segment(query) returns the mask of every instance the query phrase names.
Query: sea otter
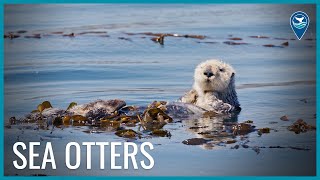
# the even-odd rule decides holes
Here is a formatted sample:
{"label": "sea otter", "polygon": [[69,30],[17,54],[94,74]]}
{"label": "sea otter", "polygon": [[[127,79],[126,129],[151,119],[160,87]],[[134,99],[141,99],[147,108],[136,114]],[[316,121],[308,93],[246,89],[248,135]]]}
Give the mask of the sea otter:
{"label": "sea otter", "polygon": [[[216,113],[228,113],[235,110],[240,111],[241,110],[235,89],[235,70],[228,64],[218,60],[208,60],[198,65],[195,70],[194,81],[193,88],[182,97],[180,102],[175,102],[165,103],[167,113],[172,116],[181,118],[190,116],[191,115],[200,116],[207,111],[212,111]],[[116,112],[126,112],[126,102],[118,99],[113,100],[98,100],[86,104],[76,105],[71,108],[66,110],[50,107],[40,112],[33,112],[27,115],[25,119],[30,119],[34,120],[45,117],[46,118],[53,119],[57,117],[80,115],[92,120],[98,120],[103,117],[112,115]],[[143,112],[147,107],[142,107],[137,111]]]}
{"label": "sea otter", "polygon": [[180,98],[181,102],[186,103],[191,103],[196,105],[206,110],[210,111],[214,111],[218,113],[224,113],[234,111],[234,110],[239,111],[241,110],[237,95],[235,88],[235,71],[232,66],[226,63],[219,60],[208,60],[201,63],[196,67],[194,75],[194,81],[192,89],[186,93],[183,97]]}

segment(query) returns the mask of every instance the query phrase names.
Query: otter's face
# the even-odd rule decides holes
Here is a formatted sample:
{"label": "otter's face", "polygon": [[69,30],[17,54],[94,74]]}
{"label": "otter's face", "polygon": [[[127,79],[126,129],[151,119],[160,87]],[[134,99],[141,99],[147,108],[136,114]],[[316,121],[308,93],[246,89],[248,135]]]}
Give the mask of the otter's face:
{"label": "otter's face", "polygon": [[195,72],[194,79],[195,77],[195,83],[204,91],[211,91],[222,92],[226,89],[227,89],[231,79],[233,76],[235,72],[233,68],[230,65],[218,60],[209,60],[200,64],[196,67]]}

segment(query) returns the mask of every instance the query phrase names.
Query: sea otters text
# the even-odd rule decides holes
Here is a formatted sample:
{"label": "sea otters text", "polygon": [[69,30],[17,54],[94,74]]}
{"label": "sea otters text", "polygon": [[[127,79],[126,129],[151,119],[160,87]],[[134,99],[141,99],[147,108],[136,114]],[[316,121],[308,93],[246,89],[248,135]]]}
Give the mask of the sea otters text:
{"label": "sea otters text", "polygon": [[[144,142],[138,146],[136,143],[130,142],[82,142],[82,144],[75,142],[69,142],[65,147],[65,164],[67,168],[72,169],[78,169],[82,162],[82,156],[85,157],[86,167],[88,169],[92,169],[92,162],[97,161],[97,159],[93,159],[91,151],[94,146],[99,147],[99,154],[100,158],[99,167],[101,169],[105,169],[105,164],[109,163],[105,160],[110,158],[110,168],[107,169],[129,169],[129,164],[132,165],[133,169],[139,169],[138,163],[143,169],[151,169],[155,164],[154,160],[149,151],[154,150],[153,144],[149,142]],[[44,169],[48,168],[57,169],[54,152],[53,151],[53,146],[51,142],[46,142],[45,148],[43,151],[39,151],[39,147],[35,147],[41,145],[40,142],[30,142],[26,145],[25,143],[21,142],[16,142],[13,146],[13,151],[17,158],[13,162],[14,167],[17,169],[23,169],[27,168],[32,169]],[[34,160],[38,158],[42,158],[42,164],[36,164]],[[141,156],[137,156],[139,150],[142,155],[142,160],[138,160]],[[108,158],[105,152],[111,152]],[[110,151],[105,151],[108,147]],[[43,152],[43,155],[39,154]],[[27,155],[25,154],[30,153]]]}

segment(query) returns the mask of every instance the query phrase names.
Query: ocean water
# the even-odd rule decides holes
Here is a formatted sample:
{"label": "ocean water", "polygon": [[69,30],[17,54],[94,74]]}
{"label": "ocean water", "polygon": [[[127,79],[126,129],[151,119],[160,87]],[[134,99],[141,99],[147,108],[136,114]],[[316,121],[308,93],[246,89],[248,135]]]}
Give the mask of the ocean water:
{"label": "ocean water", "polygon": [[[73,101],[79,104],[93,101],[97,99],[110,99],[117,98],[125,100],[128,105],[144,106],[155,100],[174,101],[190,89],[193,81],[193,72],[196,65],[207,59],[221,59],[231,64],[236,71],[236,86],[242,109],[237,121],[253,120],[258,128],[269,127],[276,130],[259,137],[255,132],[248,134],[249,146],[289,146],[308,147],[310,151],[302,151],[290,149],[262,149],[258,154],[249,148],[231,149],[232,145],[219,146],[210,149],[197,146],[188,146],[181,143],[183,140],[199,136],[196,132],[188,130],[191,125],[199,122],[194,119],[178,124],[169,124],[163,127],[171,132],[172,138],[158,138],[135,140],[139,144],[147,140],[155,144],[153,155],[156,165],[152,170],[102,170],[97,169],[86,170],[83,164],[79,170],[69,171],[61,163],[58,171],[16,171],[12,165],[13,156],[11,150],[12,145],[17,139],[17,133],[21,141],[39,141],[39,138],[48,137],[48,132],[25,130],[22,135],[19,129],[5,129],[5,152],[12,154],[5,159],[5,175],[27,175],[41,173],[52,175],[235,175],[315,175],[315,150],[316,134],[314,130],[299,135],[285,129],[297,119],[301,118],[310,124],[316,125],[315,113],[316,95],[315,91],[316,71],[316,27],[315,5],[258,5],[254,4],[230,5],[157,4],[46,4],[41,5],[5,5],[4,33],[26,30],[18,39],[4,39],[4,96],[5,100],[4,119],[6,124],[9,117],[13,116],[20,117],[35,109],[38,104],[47,100],[55,107],[65,108]],[[59,138],[48,138],[44,141],[52,141],[56,146],[57,156],[63,158],[63,146],[69,141],[126,141],[109,132],[102,134],[86,134],[75,128],[56,130],[54,134]],[[308,14],[311,22],[303,39],[298,41],[291,29],[289,22],[291,14],[300,9]],[[151,41],[152,37],[142,34],[131,35],[127,33],[145,33],[143,32],[206,35],[205,39],[177,37],[165,37],[164,46]],[[223,43],[233,37],[243,38],[240,42],[249,43],[242,45],[230,45]],[[266,47],[262,45],[270,44],[278,46],[287,41],[290,46],[278,47]],[[278,118],[286,114],[291,121],[285,123]],[[64,34],[75,33],[76,37],[67,37],[52,32],[60,32]],[[33,34],[42,34],[40,39],[23,37]],[[79,34],[91,31],[107,33]],[[266,36],[269,38],[252,38],[248,36]],[[213,123],[209,120],[201,123],[208,125]],[[96,153],[92,158],[98,158]]]}

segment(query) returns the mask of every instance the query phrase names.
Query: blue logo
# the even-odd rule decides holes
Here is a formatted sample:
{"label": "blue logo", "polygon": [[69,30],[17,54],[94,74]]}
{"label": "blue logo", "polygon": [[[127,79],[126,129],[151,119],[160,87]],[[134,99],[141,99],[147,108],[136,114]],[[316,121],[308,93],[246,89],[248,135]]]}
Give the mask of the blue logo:
{"label": "blue logo", "polygon": [[305,33],[309,25],[309,19],[308,15],[304,12],[300,11],[297,11],[291,15],[290,20],[291,27],[298,39],[301,40],[301,39]]}

